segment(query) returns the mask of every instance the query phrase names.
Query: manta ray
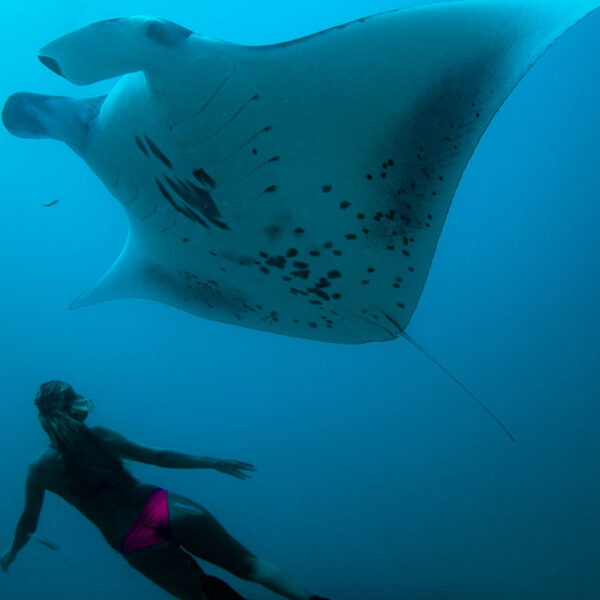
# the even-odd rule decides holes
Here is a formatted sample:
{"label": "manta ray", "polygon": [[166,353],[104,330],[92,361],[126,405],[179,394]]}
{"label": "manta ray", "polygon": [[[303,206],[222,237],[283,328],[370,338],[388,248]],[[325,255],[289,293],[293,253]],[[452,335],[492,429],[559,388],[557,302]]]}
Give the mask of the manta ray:
{"label": "manta ray", "polygon": [[68,144],[91,168],[127,212],[130,228],[124,250],[106,274],[71,306],[76,308],[116,298],[144,298],[168,304],[208,319],[291,336],[338,343],[356,343],[392,340],[404,332],[419,301],[445,220],[462,175],[484,131],[514,87],[553,42],[600,4],[600,0],[461,0],[380,13],[303,38],[268,46],[243,46],[203,36],[165,20],[143,16],[113,19],[93,24],[51,42],[38,53],[41,63],[76,86],[121,77],[108,95],[84,100],[19,92],[8,99],[3,111],[4,126],[15,135],[28,138],[53,138]]}

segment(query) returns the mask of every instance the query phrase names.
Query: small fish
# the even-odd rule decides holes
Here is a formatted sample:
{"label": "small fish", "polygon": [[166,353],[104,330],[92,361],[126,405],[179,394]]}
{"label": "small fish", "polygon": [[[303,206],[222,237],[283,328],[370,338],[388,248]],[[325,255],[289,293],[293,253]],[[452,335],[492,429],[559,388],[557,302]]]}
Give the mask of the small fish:
{"label": "small fish", "polygon": [[182,509],[193,514],[204,515],[205,511],[201,509],[187,505],[175,502],[173,505],[174,506]]}
{"label": "small fish", "polygon": [[40,535],[36,534],[29,534],[29,538],[36,541],[50,549],[56,551],[60,550],[60,546],[54,542]]}
{"label": "small fish", "polygon": [[55,205],[59,202],[59,199],[55,199],[50,202],[43,204],[43,207],[47,207],[45,208],[51,207]]}

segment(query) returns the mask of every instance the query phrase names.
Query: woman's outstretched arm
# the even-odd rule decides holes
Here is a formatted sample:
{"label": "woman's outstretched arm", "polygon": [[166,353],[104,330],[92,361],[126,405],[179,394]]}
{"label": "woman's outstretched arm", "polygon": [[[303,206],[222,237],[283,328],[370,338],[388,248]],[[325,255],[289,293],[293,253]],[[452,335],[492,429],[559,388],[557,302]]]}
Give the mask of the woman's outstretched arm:
{"label": "woman's outstretched arm", "polygon": [[250,477],[249,473],[256,470],[254,466],[248,463],[234,460],[228,460],[196,456],[171,450],[148,447],[133,442],[116,432],[104,427],[94,427],[90,429],[115,451],[121,458],[158,466],[166,468],[185,469],[214,469],[241,479],[246,479]]}
{"label": "woman's outstretched arm", "polygon": [[45,490],[42,478],[41,470],[37,462],[33,462],[29,469],[26,484],[26,496],[24,509],[17,525],[12,546],[8,550],[4,552],[0,558],[0,566],[5,572],[22,548],[26,545],[29,540],[31,535],[36,531],[44,498]]}

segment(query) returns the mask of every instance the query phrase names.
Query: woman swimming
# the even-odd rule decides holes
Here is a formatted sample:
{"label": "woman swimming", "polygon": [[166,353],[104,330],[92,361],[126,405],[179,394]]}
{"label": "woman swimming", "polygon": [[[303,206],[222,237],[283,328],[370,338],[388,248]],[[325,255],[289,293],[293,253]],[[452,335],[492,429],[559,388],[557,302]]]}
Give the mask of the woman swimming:
{"label": "woman swimming", "polygon": [[207,575],[190,555],[212,563],[243,579],[251,580],[291,600],[327,600],[313,595],[274,565],[256,556],[234,539],[204,507],[186,497],[137,481],[121,462],[125,459],[170,468],[211,468],[244,480],[256,469],[248,463],[193,456],[173,451],[150,448],[133,443],[114,431],[100,427],[87,428],[84,422],[91,408],[91,401],[76,393],[68,383],[51,381],[40,385],[35,400],[41,424],[52,444],[30,465],[27,479],[25,507],[16,529],[12,547],[0,557],[0,566],[5,572],[36,530],[46,490],[59,495],[97,526],[111,547],[122,554],[133,568],[180,600],[244,600],[241,596],[222,580]]}

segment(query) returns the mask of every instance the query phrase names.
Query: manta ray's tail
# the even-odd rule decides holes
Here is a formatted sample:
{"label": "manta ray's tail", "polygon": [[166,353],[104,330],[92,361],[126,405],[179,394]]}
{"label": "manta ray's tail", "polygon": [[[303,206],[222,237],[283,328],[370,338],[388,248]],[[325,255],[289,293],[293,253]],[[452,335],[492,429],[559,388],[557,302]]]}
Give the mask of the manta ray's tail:
{"label": "manta ray's tail", "polygon": [[9,132],[16,136],[26,138],[51,138],[65,142],[76,151],[80,151],[83,146],[86,134],[92,121],[98,114],[105,97],[80,100],[72,98],[43,95],[22,92],[15,94],[8,99],[2,113],[3,124]]}

